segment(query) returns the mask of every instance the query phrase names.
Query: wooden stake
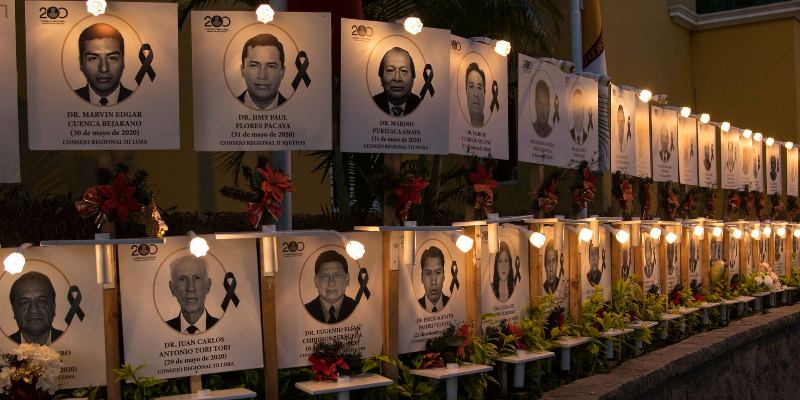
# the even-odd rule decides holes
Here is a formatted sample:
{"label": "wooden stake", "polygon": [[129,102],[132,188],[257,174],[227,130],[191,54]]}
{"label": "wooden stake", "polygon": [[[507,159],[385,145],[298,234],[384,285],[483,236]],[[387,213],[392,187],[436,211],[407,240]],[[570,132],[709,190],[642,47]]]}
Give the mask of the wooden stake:
{"label": "wooden stake", "polygon": [[[121,384],[116,381],[116,374],[112,371],[121,367],[119,344],[120,335],[119,332],[119,318],[118,289],[116,285],[112,288],[104,288],[103,293],[105,345],[106,363],[107,397],[110,400],[121,400]],[[117,250],[113,250],[115,254]]]}
{"label": "wooden stake", "polygon": [[[563,228],[563,224],[556,224],[561,225],[561,229],[566,238],[563,245],[562,251],[567,253],[569,269],[568,275],[569,283],[568,289],[569,291],[569,313],[572,317],[574,321],[580,321],[582,296],[581,285],[581,271],[580,264],[581,254],[578,235]],[[556,234],[559,234],[557,230]]]}
{"label": "wooden stake", "polygon": [[[541,297],[543,295],[541,273],[542,266],[540,263],[541,256],[544,252],[544,249],[539,249],[534,246],[529,246],[529,293],[532,304],[538,305]],[[533,232],[539,231],[539,224],[529,224],[528,228]]]}
{"label": "wooden stake", "polygon": [[[278,366],[277,359],[277,330],[275,300],[276,289],[274,276],[265,276],[260,270],[261,280],[261,299],[262,327],[262,339],[264,367],[265,397],[277,399],[279,395]],[[265,238],[259,240],[272,240],[272,238]]]}
{"label": "wooden stake", "polygon": [[482,332],[481,321],[481,262],[479,253],[476,258],[476,251],[480,246],[480,227],[474,226],[464,227],[464,234],[475,240],[475,244],[472,249],[465,254],[466,262],[465,260],[466,275],[465,279],[467,298],[467,313],[468,319],[478,332]]}

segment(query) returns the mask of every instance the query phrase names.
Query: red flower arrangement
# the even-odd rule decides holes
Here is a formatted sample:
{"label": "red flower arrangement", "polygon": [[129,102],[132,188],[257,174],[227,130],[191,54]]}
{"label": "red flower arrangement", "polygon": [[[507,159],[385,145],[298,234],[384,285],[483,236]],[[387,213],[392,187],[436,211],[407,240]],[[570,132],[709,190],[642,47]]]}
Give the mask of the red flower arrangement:
{"label": "red flower arrangement", "polygon": [[716,211],[716,199],[717,201],[716,191],[713,189],[706,189],[706,196],[705,213],[704,218],[714,218]]}
{"label": "red flower arrangement", "polygon": [[493,198],[493,190],[499,186],[499,183],[493,179],[492,171],[486,167],[484,163],[478,163],[476,171],[467,173],[471,184],[471,190],[474,196],[474,208],[481,211],[482,215],[481,218],[485,218],[488,214],[492,212]]}
{"label": "red flower arrangement", "polygon": [[613,192],[620,204],[623,215],[628,216],[632,215],[634,197],[633,192],[633,186],[631,182],[631,177],[618,171],[613,175],[617,186]]}
{"label": "red flower arrangement", "polygon": [[772,220],[780,220],[783,216],[786,211],[786,208],[781,200],[779,195],[775,194],[770,196],[771,200],[772,207]]}
{"label": "red flower arrangement", "polygon": [[440,336],[426,340],[425,351],[427,352],[423,357],[422,364],[422,368],[435,368],[444,366],[446,363],[464,361],[467,355],[466,353],[467,347],[472,344],[471,335],[471,325],[464,323],[458,326],[452,324],[442,332]]}
{"label": "red flower arrangement", "polygon": [[136,187],[129,185],[126,175],[122,172],[118,172],[111,185],[96,185],[89,188],[84,194],[81,200],[75,201],[75,206],[78,213],[84,218],[94,218],[98,228],[106,221],[118,220],[122,222],[128,222],[130,213],[142,211],[143,206],[136,197]]}
{"label": "red flower arrangement", "polygon": [[654,200],[651,191],[651,187],[653,183],[652,178],[644,178],[641,186],[642,198],[644,199],[642,207],[642,219],[650,219],[652,212],[654,204]]}
{"label": "red flower arrangement", "polygon": [[307,358],[311,364],[311,368],[315,375],[314,379],[318,381],[329,380],[336,381],[341,374],[345,374],[350,372],[352,363],[360,359],[361,355],[353,351],[351,347],[345,346],[343,342],[336,340],[326,342],[324,341],[315,343],[312,354]]}
{"label": "red flower arrangement", "polygon": [[572,190],[572,200],[579,210],[588,208],[588,203],[594,201],[596,197],[596,175],[592,172],[588,166],[588,162],[584,161],[578,166],[576,183]]}
{"label": "red flower arrangement", "polygon": [[281,171],[273,171],[271,164],[266,164],[264,168],[256,168],[256,172],[258,173],[262,180],[259,187],[261,194],[261,198],[259,202],[247,202],[247,210],[250,216],[249,223],[257,228],[261,222],[264,211],[268,212],[274,220],[278,220],[282,214],[282,209],[280,204],[283,200],[286,192],[293,192],[294,189],[289,176]]}
{"label": "red flower arrangement", "polygon": [[730,191],[728,198],[728,207],[730,214],[738,215],[741,203],[741,198],[736,191]]}
{"label": "red flower arrangement", "polygon": [[754,216],[755,212],[755,199],[754,192],[752,191],[747,191],[747,193],[745,196],[746,215],[749,216]]}
{"label": "red flower arrangement", "polygon": [[339,370],[349,370],[349,365],[341,358],[337,358],[334,360],[330,360],[312,355],[308,358],[312,365],[312,371],[316,374],[314,379],[318,381],[327,380],[336,381],[339,376]]}
{"label": "red flower arrangement", "polygon": [[396,200],[395,207],[395,215],[403,222],[407,220],[412,204],[422,204],[422,192],[429,184],[429,182],[424,180],[420,177],[416,177],[412,175],[407,175],[399,185],[392,190]]}
{"label": "red flower arrangement", "polygon": [[558,188],[558,183],[560,179],[561,173],[557,170],[547,181],[543,183],[543,187],[539,190],[537,198],[534,203],[534,213],[538,218],[542,218],[547,214],[553,212],[558,204],[559,195]]}
{"label": "red flower arrangement", "polygon": [[681,204],[679,196],[678,190],[672,187],[671,183],[665,183],[664,188],[666,192],[665,200],[666,204],[667,213],[670,220],[675,220],[678,216],[681,209]]}

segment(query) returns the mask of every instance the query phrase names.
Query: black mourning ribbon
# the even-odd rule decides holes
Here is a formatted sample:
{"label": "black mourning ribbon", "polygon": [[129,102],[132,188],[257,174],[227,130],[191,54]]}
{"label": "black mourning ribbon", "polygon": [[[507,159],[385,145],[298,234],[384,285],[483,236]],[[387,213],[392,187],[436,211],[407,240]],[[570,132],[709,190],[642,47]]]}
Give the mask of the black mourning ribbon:
{"label": "black mourning ribbon", "polygon": [[227,272],[223,280],[223,286],[226,292],[225,297],[221,305],[222,311],[226,311],[228,307],[230,302],[232,301],[235,307],[238,307],[239,301],[240,301],[238,297],[235,293],[235,291],[237,284],[236,278],[232,272]]}
{"label": "black mourning ribbon", "polygon": [[423,99],[428,91],[430,92],[430,96],[433,97],[435,93],[434,87],[432,85],[433,76],[434,76],[432,67],[430,64],[426,64],[423,72],[424,84],[420,93],[421,100]]}
{"label": "black mourning ribbon", "polygon": [[69,326],[76,315],[82,322],[85,316],[84,311],[80,308],[80,304],[82,300],[82,295],[78,286],[73,285],[69,289],[67,295],[67,300],[70,304],[70,308],[65,318],[65,323]]}
{"label": "black mourning ribbon", "polygon": [[456,261],[453,261],[451,265],[451,270],[452,278],[450,288],[450,293],[452,294],[455,286],[456,289],[460,289],[460,284],[458,280],[458,269]]}
{"label": "black mourning ribbon", "polygon": [[295,91],[297,90],[302,80],[306,87],[310,87],[311,79],[307,72],[309,65],[309,59],[305,51],[300,51],[297,55],[295,61],[295,65],[297,69],[297,73],[295,76],[291,85]]}
{"label": "black mourning ribbon", "polygon": [[520,261],[519,256],[516,256],[515,261],[516,272],[514,280],[518,282],[521,281],[520,265]]}
{"label": "black mourning ribbon", "polygon": [[363,267],[359,269],[358,275],[359,291],[358,291],[354,300],[358,304],[363,294],[368,300],[371,294],[371,292],[367,286],[369,279],[368,271]]}
{"label": "black mourning ribbon", "polygon": [[498,99],[499,89],[497,82],[498,81],[493,81],[492,86],[492,100],[490,106],[490,111],[499,111],[500,106],[499,103]]}
{"label": "black mourning ribbon", "polygon": [[554,113],[552,122],[554,124],[559,121],[560,121],[559,108],[559,99],[557,95],[556,95],[554,99]]}
{"label": "black mourning ribbon", "polygon": [[152,63],[154,58],[154,54],[151,47],[148,43],[143,43],[140,49],[138,56],[141,63],[141,66],[135,77],[135,81],[137,82],[137,85],[141,85],[146,73],[152,83],[156,77],[156,73],[152,67]]}
{"label": "black mourning ribbon", "polygon": [[593,112],[591,108],[589,108],[588,111],[589,122],[588,123],[588,131],[591,131],[594,127],[592,118]]}

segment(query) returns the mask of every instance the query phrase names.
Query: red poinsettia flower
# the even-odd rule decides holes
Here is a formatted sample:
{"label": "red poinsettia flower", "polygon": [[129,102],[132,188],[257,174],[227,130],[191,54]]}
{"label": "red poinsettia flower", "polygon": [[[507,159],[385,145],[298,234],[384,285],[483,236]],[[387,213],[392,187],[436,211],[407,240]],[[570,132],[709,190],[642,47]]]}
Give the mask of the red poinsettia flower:
{"label": "red poinsettia flower", "polygon": [[423,355],[423,361],[421,367],[422,369],[429,368],[444,368],[444,360],[440,353],[436,352],[431,352]]}
{"label": "red poinsettia flower", "polygon": [[492,172],[486,168],[482,163],[477,166],[476,172],[469,172],[468,174],[475,196],[474,208],[483,210],[485,214],[491,213],[491,207],[493,203],[493,190],[499,186],[499,183],[493,179]]}
{"label": "red poinsettia flower", "polygon": [[670,300],[669,298],[670,303],[676,306],[680,305],[681,304],[682,296],[682,292],[678,290],[675,290],[670,296]]}
{"label": "red poinsettia flower", "polygon": [[393,189],[393,192],[396,198],[396,214],[401,221],[405,221],[407,218],[412,204],[422,204],[422,197],[421,193],[430,183],[419,177],[407,176],[402,183]]}
{"label": "red poinsettia flower", "polygon": [[270,197],[274,202],[279,203],[283,200],[285,192],[293,192],[294,188],[288,175],[280,171],[273,171],[271,165],[266,165],[265,169],[259,168],[255,169],[263,178],[260,188],[263,194],[264,198]]}
{"label": "red poinsettia flower", "polygon": [[330,360],[325,358],[319,357],[313,355],[308,358],[312,365],[312,370],[315,374],[315,381],[329,380],[336,381],[338,377],[340,369],[345,371],[349,370],[349,366],[341,357],[334,360]]}
{"label": "red poinsettia flower", "polygon": [[539,208],[539,212],[540,216],[553,211],[556,207],[558,203],[558,190],[557,192],[558,180],[556,179],[552,179],[547,189],[541,194],[537,200]]}
{"label": "red poinsettia flower", "polygon": [[622,194],[622,199],[625,201],[632,201],[633,199],[633,187],[629,180],[624,178],[620,184],[620,186]]}
{"label": "red poinsettia flower", "polygon": [[699,293],[694,293],[693,296],[695,300],[696,301],[701,303],[705,301],[705,298],[703,294],[698,292]]}
{"label": "red poinsettia flower", "polygon": [[512,335],[515,339],[515,345],[517,349],[525,350],[526,347],[522,340],[523,334],[522,330],[511,321],[510,320],[506,322],[506,327],[510,335]]}
{"label": "red poinsettia flower", "polygon": [[80,215],[86,218],[96,216],[96,222],[98,226],[105,220],[117,217],[121,222],[128,222],[130,213],[139,211],[144,207],[135,197],[136,188],[129,185],[126,177],[124,173],[119,173],[114,179],[111,185],[96,185],[89,188],[84,194],[83,198],[75,203],[76,209]]}

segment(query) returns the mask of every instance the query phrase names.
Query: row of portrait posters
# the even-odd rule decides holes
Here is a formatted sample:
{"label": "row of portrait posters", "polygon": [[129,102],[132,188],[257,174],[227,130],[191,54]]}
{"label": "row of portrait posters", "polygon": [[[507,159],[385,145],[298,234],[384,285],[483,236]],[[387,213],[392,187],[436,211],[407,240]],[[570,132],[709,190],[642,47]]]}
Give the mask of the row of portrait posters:
{"label": "row of portrait posters", "polygon": [[263,363],[258,266],[255,242],[246,239],[220,241],[206,236],[210,249],[206,256],[196,257],[189,252],[189,237],[169,237],[164,244],[119,245],[118,249],[119,261],[124,354],[124,362],[133,365],[145,365],[141,374],[162,379],[263,367]]}
{"label": "row of portrait posters", "polygon": [[596,286],[599,286],[603,296],[607,300],[611,300],[611,270],[612,266],[611,247],[608,233],[604,230],[599,230],[596,238],[593,238],[589,243],[579,241],[580,276],[581,284],[581,301],[589,300],[593,294]]}
{"label": "row of portrait posters", "polygon": [[3,93],[0,97],[0,183],[17,183],[21,181],[20,170],[18,109],[17,88],[16,47],[15,2],[11,0],[0,0],[0,93]]}
{"label": "row of portrait posters", "polygon": [[648,103],[642,102],[633,90],[621,87],[611,83],[611,114],[610,118],[611,130],[611,171],[620,171],[625,174],[641,177],[651,177],[650,150],[650,128],[649,107]]}
{"label": "row of portrait posters", "polygon": [[524,316],[530,301],[529,250],[528,240],[516,229],[500,226],[498,230],[499,245],[495,254],[490,254],[488,246],[488,232],[486,227],[481,228],[481,314],[495,314],[498,319],[515,321]]}
{"label": "row of portrait posters", "polygon": [[508,137],[508,127],[507,58],[496,53],[491,45],[450,34],[450,107],[449,129],[450,133],[449,148],[450,153],[488,158],[509,159]]}
{"label": "row of portrait posters", "polygon": [[110,4],[105,15],[93,16],[87,12],[85,1],[45,2],[25,1],[29,145],[32,150],[141,149],[178,149],[179,144],[177,3],[138,3],[116,2]]}
{"label": "row of portrait posters", "polygon": [[331,40],[331,17],[329,13],[277,13],[274,20],[267,25],[257,21],[255,13],[248,11],[193,11],[191,15],[195,149],[203,151],[256,150],[329,150],[332,144]]}
{"label": "row of portrait posters", "polygon": [[362,242],[367,250],[363,258],[354,260],[348,256],[341,242],[330,238],[305,236],[279,238],[278,271],[276,275],[276,319],[279,323],[278,336],[278,368],[293,368],[307,365],[315,343],[328,340],[337,340],[366,357],[381,353],[383,336],[377,333],[383,330],[383,257],[381,235],[355,232],[348,234],[348,238]]}
{"label": "row of portrait posters", "polygon": [[[60,388],[66,389],[93,386],[102,386],[106,384],[106,372],[103,300],[103,288],[97,282],[93,266],[95,262],[95,250],[90,246],[33,247],[25,251],[26,263],[23,273],[13,275],[5,271],[0,274],[0,295],[9,301],[0,314],[0,353],[12,353],[20,344],[27,343],[46,345],[60,353],[63,365],[57,379]],[[5,259],[14,249],[2,249],[0,253],[0,258]]]}
{"label": "row of portrait posters", "polygon": [[518,95],[518,157],[520,161],[575,169],[582,161],[587,161],[592,169],[597,169],[598,154],[598,82],[585,76],[564,73],[556,64],[519,54],[518,65],[519,86]]}

